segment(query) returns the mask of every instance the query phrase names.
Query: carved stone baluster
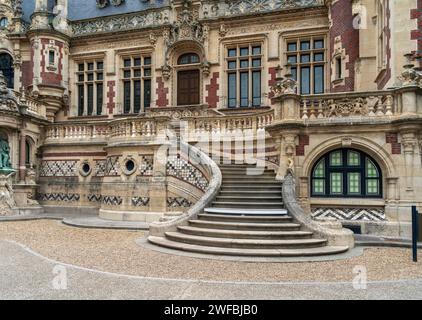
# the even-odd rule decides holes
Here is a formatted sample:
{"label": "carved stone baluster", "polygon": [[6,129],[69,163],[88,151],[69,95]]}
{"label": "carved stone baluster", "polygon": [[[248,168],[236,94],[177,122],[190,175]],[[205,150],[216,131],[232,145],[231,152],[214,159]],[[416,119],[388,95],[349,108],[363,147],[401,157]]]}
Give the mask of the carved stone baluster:
{"label": "carved stone baluster", "polygon": [[393,97],[390,95],[388,95],[385,100],[386,111],[385,115],[388,116],[394,115],[393,114]]}
{"label": "carved stone baluster", "polygon": [[308,115],[307,112],[308,114],[307,105],[307,101],[305,100],[303,100],[303,112],[302,119],[308,119]]}
{"label": "carved stone baluster", "polygon": [[384,116],[384,104],[382,100],[382,96],[380,96],[379,98],[378,96],[378,101],[376,113],[377,116]]}
{"label": "carved stone baluster", "polygon": [[319,100],[318,103],[318,113],[317,118],[324,118],[323,109],[323,107],[322,100]]}
{"label": "carved stone baluster", "polygon": [[311,100],[310,107],[310,119],[314,119],[316,118],[315,111],[316,111],[315,109],[315,105],[314,100]]}

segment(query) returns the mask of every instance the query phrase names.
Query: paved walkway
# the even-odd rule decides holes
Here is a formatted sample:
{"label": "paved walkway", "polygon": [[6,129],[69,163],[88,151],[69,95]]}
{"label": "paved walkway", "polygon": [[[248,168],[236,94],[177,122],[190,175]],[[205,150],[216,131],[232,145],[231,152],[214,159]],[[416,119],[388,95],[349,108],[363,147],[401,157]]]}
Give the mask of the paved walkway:
{"label": "paved walkway", "polygon": [[[234,299],[369,299],[422,299],[422,279],[418,280],[371,282],[367,283],[367,289],[355,290],[351,282],[336,283],[323,283],[319,282],[297,283],[284,282],[272,283],[228,282],[164,279],[130,276],[109,273],[63,264],[44,257],[16,242],[0,240],[0,299],[219,299],[223,300]],[[64,288],[65,283],[68,289],[59,289]]]}

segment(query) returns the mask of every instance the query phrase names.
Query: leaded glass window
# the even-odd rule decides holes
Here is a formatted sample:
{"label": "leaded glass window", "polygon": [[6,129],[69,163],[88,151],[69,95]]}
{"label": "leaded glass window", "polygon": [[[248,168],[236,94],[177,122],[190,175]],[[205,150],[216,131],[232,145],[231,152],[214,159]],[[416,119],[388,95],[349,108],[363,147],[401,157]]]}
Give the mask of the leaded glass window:
{"label": "leaded glass window", "polygon": [[85,116],[100,115],[103,113],[104,93],[103,85],[104,79],[103,60],[99,60],[97,61],[89,61],[79,62],[77,66],[76,79],[77,79],[78,109],[78,116]]}
{"label": "leaded glass window", "polygon": [[262,63],[262,49],[261,45],[256,45],[241,45],[234,47],[227,48],[226,64],[227,68],[227,107],[231,108],[240,107],[256,107],[261,106],[262,100],[262,85],[261,81]]}
{"label": "leaded glass window", "polygon": [[301,94],[320,94],[325,92],[325,78],[326,44],[324,36],[314,36],[307,39],[287,39],[285,60],[292,65],[291,70],[292,76],[298,83],[298,91]]}
{"label": "leaded glass window", "polygon": [[317,197],[374,197],[372,198],[382,197],[382,180],[381,171],[378,165],[369,155],[354,149],[338,149],[330,152],[323,156],[315,165],[312,171],[311,192],[312,196]]}
{"label": "leaded glass window", "polygon": [[[123,58],[122,68],[123,94],[123,113],[127,114],[132,113],[139,113],[145,111],[146,108],[150,107],[151,99],[151,88],[152,66],[152,60],[150,56],[143,56],[142,55]],[[182,64],[187,64],[194,63],[198,57],[196,54],[187,54],[180,57],[178,62]]]}

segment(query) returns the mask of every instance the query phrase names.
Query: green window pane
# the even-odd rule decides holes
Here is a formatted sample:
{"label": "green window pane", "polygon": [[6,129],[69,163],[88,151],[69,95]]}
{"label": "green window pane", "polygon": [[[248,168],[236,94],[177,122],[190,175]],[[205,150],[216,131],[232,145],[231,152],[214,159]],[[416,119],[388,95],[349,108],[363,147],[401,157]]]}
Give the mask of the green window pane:
{"label": "green window pane", "polygon": [[360,164],[360,154],[357,152],[352,151],[348,151],[348,165],[351,166],[359,166]]}
{"label": "green window pane", "polygon": [[321,178],[325,177],[324,162],[324,160],[321,160],[319,164],[316,167],[314,171],[314,177],[317,178]]}
{"label": "green window pane", "polygon": [[379,193],[379,180],[377,179],[367,179],[366,183],[367,193],[369,195],[378,195]]}
{"label": "green window pane", "polygon": [[313,193],[316,194],[324,194],[325,192],[325,180],[323,179],[314,179],[313,188]]}
{"label": "green window pane", "polygon": [[351,194],[360,194],[361,192],[360,188],[361,182],[361,177],[360,173],[348,173],[348,193]]}
{"label": "green window pane", "polygon": [[375,165],[368,159],[366,161],[366,174],[367,178],[375,178],[379,177],[378,171]]}
{"label": "green window pane", "polygon": [[342,177],[343,177],[342,173],[331,173],[330,176],[330,193],[333,194],[342,194],[343,192],[343,181]]}
{"label": "green window pane", "polygon": [[342,152],[340,151],[335,151],[337,152],[332,152],[330,155],[330,166],[341,166],[342,164]]}

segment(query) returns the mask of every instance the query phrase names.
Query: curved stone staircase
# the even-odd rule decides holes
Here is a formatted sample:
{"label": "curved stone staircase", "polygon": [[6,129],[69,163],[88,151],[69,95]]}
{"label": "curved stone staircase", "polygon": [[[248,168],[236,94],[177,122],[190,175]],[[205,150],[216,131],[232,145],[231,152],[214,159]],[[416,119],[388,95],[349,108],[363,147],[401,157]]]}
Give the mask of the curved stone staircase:
{"label": "curved stone staircase", "polygon": [[[220,166],[223,177],[222,188],[210,207],[205,209],[203,213],[198,215],[197,219],[189,220],[187,225],[178,226],[176,231],[166,232],[164,237],[148,236],[149,242],[167,248],[205,254],[243,256],[270,257],[293,257],[326,255],[341,253],[346,251],[350,248],[346,246],[327,246],[327,240],[315,237],[313,233],[304,229],[302,225],[289,216],[283,205],[280,182],[276,181],[274,172],[269,170],[257,171],[252,166],[231,164]],[[249,173],[256,173],[252,175],[246,174],[247,168]]]}

